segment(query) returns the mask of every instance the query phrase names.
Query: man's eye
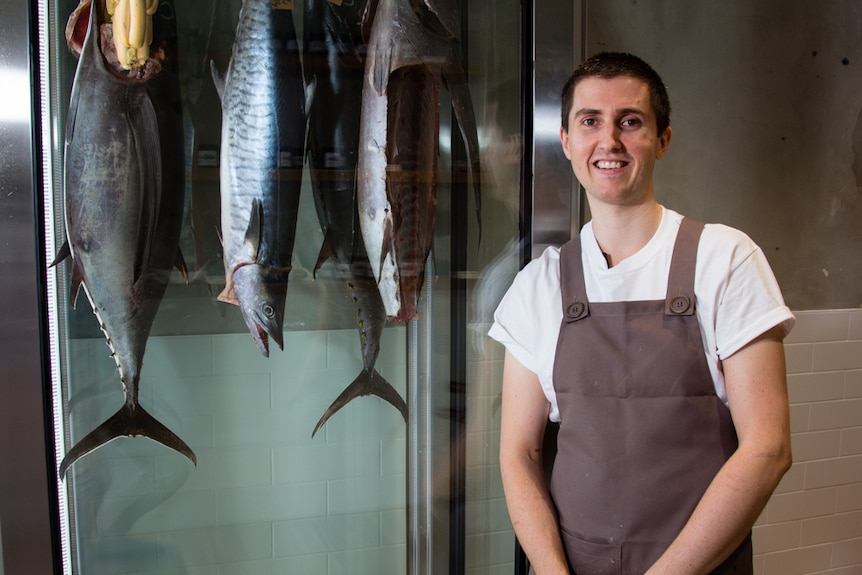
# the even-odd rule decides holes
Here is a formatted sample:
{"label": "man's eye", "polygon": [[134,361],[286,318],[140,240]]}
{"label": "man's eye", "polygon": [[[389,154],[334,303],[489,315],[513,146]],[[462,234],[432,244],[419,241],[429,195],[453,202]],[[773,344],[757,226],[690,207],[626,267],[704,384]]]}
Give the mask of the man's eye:
{"label": "man's eye", "polygon": [[589,127],[597,125],[597,120],[594,118],[585,118],[581,121],[583,126],[587,126]]}
{"label": "man's eye", "polygon": [[634,118],[629,118],[621,121],[621,126],[625,128],[634,128],[638,127],[642,124],[640,119]]}

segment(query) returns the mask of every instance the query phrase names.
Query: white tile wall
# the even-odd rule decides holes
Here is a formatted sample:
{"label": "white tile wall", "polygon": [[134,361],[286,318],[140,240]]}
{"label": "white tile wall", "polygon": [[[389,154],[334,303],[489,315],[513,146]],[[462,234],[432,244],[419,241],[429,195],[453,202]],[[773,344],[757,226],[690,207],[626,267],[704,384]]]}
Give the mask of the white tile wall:
{"label": "white tile wall", "polygon": [[755,570],[756,575],[862,575],[862,310],[797,311],[797,325],[786,341],[794,462],[754,528]]}
{"label": "white tile wall", "polygon": [[[197,468],[182,456],[145,438],[119,439],[79,460],[71,470],[81,573],[107,575],[124,573],[216,575],[351,574],[402,574],[406,564],[406,428],[399,412],[377,398],[358,398],[332,417],[312,440],[311,432],[324,410],[362,368],[356,330],[286,332],[284,353],[274,349],[269,359],[261,357],[248,334],[184,337],[154,337],[149,339],[141,387],[141,404],[184,439],[198,455]],[[71,426],[76,440],[113,413],[122,404],[122,391],[103,340],[81,340],[70,342]],[[404,328],[387,328],[377,369],[404,395],[406,351]]]}

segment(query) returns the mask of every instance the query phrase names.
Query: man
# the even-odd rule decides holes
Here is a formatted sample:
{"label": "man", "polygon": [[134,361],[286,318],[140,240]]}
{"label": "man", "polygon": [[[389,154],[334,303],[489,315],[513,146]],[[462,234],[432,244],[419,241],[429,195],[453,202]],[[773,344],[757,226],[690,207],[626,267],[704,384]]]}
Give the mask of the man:
{"label": "man", "polygon": [[[671,140],[670,107],[664,83],[650,66],[630,54],[602,53],[580,64],[564,87],[560,136],[563,150],[586,193],[593,219],[563,249],[549,248],[521,271],[498,308],[490,335],[505,345],[500,464],[509,513],[519,540],[537,575],[572,573],[580,575],[676,575],[752,573],[750,530],[791,461],[783,339],[795,322],[761,250],[743,233],[726,226],[699,224],[657,204],[653,184],[653,165],[666,154]],[[542,441],[548,419],[561,422],[556,457],[549,487],[542,469]]]}

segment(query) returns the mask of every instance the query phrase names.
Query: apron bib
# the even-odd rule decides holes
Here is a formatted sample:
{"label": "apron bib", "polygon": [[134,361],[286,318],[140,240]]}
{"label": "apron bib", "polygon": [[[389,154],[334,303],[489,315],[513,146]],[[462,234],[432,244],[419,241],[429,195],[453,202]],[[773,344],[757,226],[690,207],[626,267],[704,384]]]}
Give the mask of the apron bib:
{"label": "apron bib", "polygon": [[[563,246],[560,257],[563,316],[554,363],[554,385],[561,417],[557,452],[549,486],[559,515],[562,538],[572,570],[578,575],[642,575],[678,535],[714,476],[739,445],[729,410],[716,394],[706,359],[695,309],[694,275],[697,246],[704,223],[684,218],[675,243],[665,300],[595,303],[587,301],[579,237]],[[750,536],[714,574],[752,574],[752,557]]]}

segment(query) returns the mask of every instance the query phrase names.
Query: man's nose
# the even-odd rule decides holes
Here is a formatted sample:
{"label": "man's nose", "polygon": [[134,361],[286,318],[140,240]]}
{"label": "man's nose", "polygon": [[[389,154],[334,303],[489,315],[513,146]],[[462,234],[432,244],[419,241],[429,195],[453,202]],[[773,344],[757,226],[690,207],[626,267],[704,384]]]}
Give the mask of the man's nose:
{"label": "man's nose", "polygon": [[599,135],[600,140],[599,143],[602,149],[609,150],[618,150],[622,148],[622,143],[620,138],[621,132],[619,126],[607,122],[601,129]]}

